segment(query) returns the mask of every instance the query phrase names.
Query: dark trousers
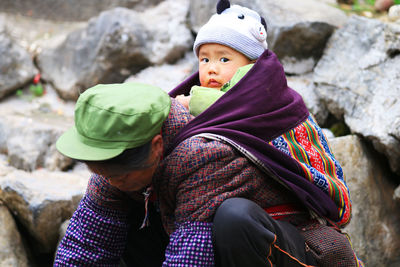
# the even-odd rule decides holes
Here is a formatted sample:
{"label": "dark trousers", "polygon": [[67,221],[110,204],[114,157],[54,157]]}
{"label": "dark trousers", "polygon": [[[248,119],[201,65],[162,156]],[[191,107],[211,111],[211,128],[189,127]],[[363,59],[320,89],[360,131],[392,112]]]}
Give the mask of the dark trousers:
{"label": "dark trousers", "polygon": [[[312,257],[305,249],[305,244],[303,239],[296,228],[287,222],[274,220],[259,206],[253,202],[242,198],[234,198],[224,201],[218,209],[214,218],[213,239],[216,262],[216,266],[237,267],[277,266],[282,267],[317,265]],[[169,239],[162,226],[160,215],[149,202],[149,213],[150,225],[138,231],[143,219],[144,209],[142,204],[135,207],[131,218],[132,226],[128,238],[128,242],[120,267],[160,267],[164,259],[164,255]]]}
{"label": "dark trousers", "polygon": [[288,222],[275,220],[266,213],[260,206],[249,200],[242,198],[232,198],[223,202],[218,209],[214,218],[213,238],[216,261],[216,266],[228,267],[250,266],[254,267],[261,266],[278,266],[282,267],[299,266],[316,266],[316,263],[310,252],[307,251],[304,240],[297,229]]}
{"label": "dark trousers", "polygon": [[149,202],[148,206],[149,210],[149,217],[150,225],[141,229],[139,229],[142,223],[144,216],[144,204],[138,205],[133,202],[134,208],[130,216],[131,228],[128,237],[127,247],[121,260],[120,267],[160,267],[165,259],[165,249],[169,242],[169,238],[162,225],[160,214],[152,203]]}

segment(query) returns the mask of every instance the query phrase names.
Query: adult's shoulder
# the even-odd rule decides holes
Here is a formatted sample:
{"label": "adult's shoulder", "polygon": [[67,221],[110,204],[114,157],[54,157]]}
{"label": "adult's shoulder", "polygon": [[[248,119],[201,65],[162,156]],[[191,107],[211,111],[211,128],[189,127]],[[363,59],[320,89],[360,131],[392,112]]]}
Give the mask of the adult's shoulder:
{"label": "adult's shoulder", "polygon": [[235,154],[235,149],[230,145],[222,141],[210,139],[202,136],[195,136],[188,138],[182,142],[175,148],[173,152],[180,153],[184,152],[191,155],[203,152],[209,152],[214,154],[215,153],[223,155],[231,155]]}
{"label": "adult's shoulder", "polygon": [[169,161],[173,161],[182,165],[189,165],[194,168],[197,165],[201,165],[205,163],[224,159],[235,158],[239,155],[232,146],[221,141],[209,139],[201,136],[194,136],[189,138],[188,138],[182,142],[170,153],[168,157]]}

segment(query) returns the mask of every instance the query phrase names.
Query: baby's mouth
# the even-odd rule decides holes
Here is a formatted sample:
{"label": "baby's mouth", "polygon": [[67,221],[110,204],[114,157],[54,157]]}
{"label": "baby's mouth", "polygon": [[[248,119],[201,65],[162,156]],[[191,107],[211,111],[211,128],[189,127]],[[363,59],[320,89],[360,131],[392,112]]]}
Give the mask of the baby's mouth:
{"label": "baby's mouth", "polygon": [[210,79],[208,82],[208,87],[210,87],[214,88],[219,87],[217,88],[221,87],[221,83],[220,83],[217,81],[213,79]]}

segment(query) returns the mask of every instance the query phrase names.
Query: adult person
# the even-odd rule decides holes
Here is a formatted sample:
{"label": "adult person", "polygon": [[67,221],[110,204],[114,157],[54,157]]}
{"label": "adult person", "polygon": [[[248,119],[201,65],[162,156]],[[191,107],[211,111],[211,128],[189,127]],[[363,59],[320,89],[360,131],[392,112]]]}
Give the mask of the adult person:
{"label": "adult person", "polygon": [[[341,167],[332,154],[326,139],[299,95],[287,86],[283,68],[274,54],[266,49],[265,38],[255,38],[255,49],[241,43],[242,35],[252,36],[252,31],[220,28],[211,20],[205,35],[200,32],[195,45],[206,47],[217,41],[242,52],[257,51],[256,62],[226,92],[206,105],[194,119],[182,105],[158,88],[142,84],[121,84],[99,85],[87,90],[79,97],[75,112],[75,126],[63,135],[57,143],[58,151],[70,157],[84,162],[95,174],[91,176],[86,194],[72,218],[66,234],[58,249],[54,265],[90,265],[113,266],[118,265],[120,258],[129,266],[236,266],[355,266],[360,265],[345,234],[341,233],[340,227],[349,221],[351,212],[349,197]],[[249,15],[262,27],[263,21],[256,13],[237,6],[231,9],[228,1],[220,1],[214,19],[229,27],[232,23],[223,23],[225,15],[242,21]],[[171,96],[187,95],[193,86],[201,85],[201,75],[195,73],[171,92]],[[224,44],[231,39],[220,39],[221,31],[233,33],[233,42]],[[161,220],[166,231],[162,231]]]}
{"label": "adult person", "polygon": [[[151,181],[154,171],[160,162],[163,149],[170,143],[174,136],[191,118],[188,112],[159,88],[141,84],[128,83],[122,84],[98,85],[88,89],[78,99],[75,110],[75,126],[61,136],[57,143],[57,150],[70,157],[86,163],[93,173],[90,178],[86,192],[70,221],[67,231],[57,250],[54,266],[118,266],[122,257],[122,265],[133,266],[160,266],[164,259],[165,248],[168,243],[168,237],[162,227],[159,214],[146,193],[147,186]],[[144,220],[145,212],[151,224],[139,231]],[[127,250],[126,245],[128,237],[130,241]]]}
{"label": "adult person", "polygon": [[[225,199],[244,200],[236,197],[245,197],[255,201],[244,207],[251,207],[253,203],[263,204],[254,197],[264,196],[266,202],[271,195],[286,203],[298,201],[293,194],[277,182],[263,174],[259,169],[233,147],[220,141],[198,136],[191,137],[175,147],[173,145],[176,135],[189,125],[191,118],[186,109],[159,89],[148,85],[129,83],[125,84],[98,85],[85,91],[78,99],[75,111],[75,126],[60,137],[56,146],[63,154],[85,162],[95,174],[91,176],[86,194],[72,217],[66,234],[59,246],[54,266],[83,266],[87,265],[104,266],[118,266],[121,257],[128,259],[127,266],[159,266],[163,260],[166,266],[192,265],[201,266],[214,264],[214,247],[212,243],[212,214]],[[307,263],[315,260],[306,249],[303,237],[295,227],[289,226],[292,235],[287,235],[287,223],[280,223],[268,217],[273,222],[273,234],[267,234],[268,238],[274,237],[274,242],[278,247],[271,247],[271,253],[266,257],[263,250],[257,260],[264,258],[265,262],[289,262],[296,265],[298,260]],[[165,233],[158,232],[157,218],[141,216],[137,213],[139,203],[143,204],[145,213],[149,215],[151,199],[150,190],[153,186],[156,193],[157,201],[161,210],[165,227],[170,231],[172,217],[165,218],[171,209],[176,209],[175,215],[188,214],[192,220],[184,216],[183,225],[176,224],[176,229],[171,233],[165,259],[160,254],[166,243]],[[137,242],[136,249],[125,250],[132,218],[136,223],[128,239]],[[145,227],[151,234],[137,230],[143,217],[145,226],[148,218],[156,223],[149,226],[154,227],[155,231]],[[222,217],[217,215],[215,219],[217,226],[226,221],[224,214],[231,214],[222,208]],[[301,208],[295,211],[297,219],[308,215]],[[186,231],[188,242],[183,242],[181,234]],[[205,203],[197,202],[202,196],[210,200]],[[146,248],[150,248],[151,252],[147,254],[140,254]],[[184,181],[173,185],[175,178]],[[188,194],[193,201],[186,205]],[[215,243],[221,243],[220,238],[216,236]],[[221,189],[231,188],[220,195]],[[247,208],[242,208],[246,213],[251,214]],[[288,251],[292,257],[286,257]],[[314,230],[307,228],[307,233]],[[216,261],[221,256],[217,253]],[[337,244],[342,245],[341,239]]]}

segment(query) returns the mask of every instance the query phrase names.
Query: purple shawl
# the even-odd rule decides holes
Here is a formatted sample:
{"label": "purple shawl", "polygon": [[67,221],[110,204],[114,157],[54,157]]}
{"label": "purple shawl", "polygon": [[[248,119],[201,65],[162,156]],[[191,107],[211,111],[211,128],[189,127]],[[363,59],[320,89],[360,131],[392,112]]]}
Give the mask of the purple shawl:
{"label": "purple shawl", "polygon": [[[329,196],[307,180],[298,162],[268,143],[306,120],[309,114],[301,96],[295,91],[288,87],[284,71],[277,57],[272,51],[266,50],[260,57],[255,64],[239,82],[207,109],[191,121],[179,132],[169,150],[171,151],[182,141],[192,136],[203,133],[215,134],[227,138],[242,147],[257,158],[274,178],[282,182],[308,207],[321,216],[337,221],[339,216],[337,207]],[[192,75],[170,92],[170,96],[174,97],[180,94],[188,94],[193,85],[199,85],[198,71]]]}

